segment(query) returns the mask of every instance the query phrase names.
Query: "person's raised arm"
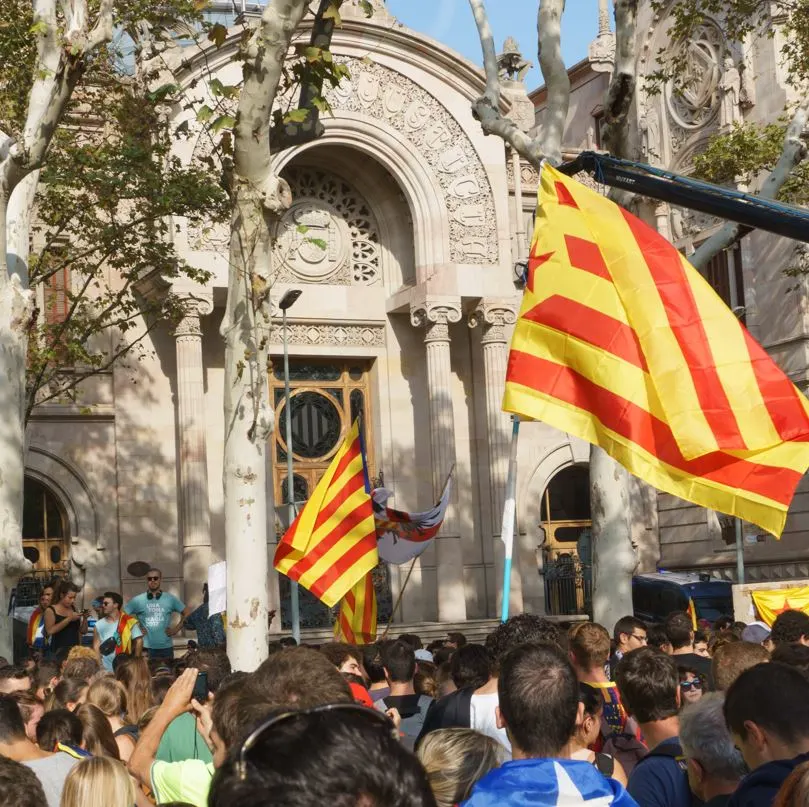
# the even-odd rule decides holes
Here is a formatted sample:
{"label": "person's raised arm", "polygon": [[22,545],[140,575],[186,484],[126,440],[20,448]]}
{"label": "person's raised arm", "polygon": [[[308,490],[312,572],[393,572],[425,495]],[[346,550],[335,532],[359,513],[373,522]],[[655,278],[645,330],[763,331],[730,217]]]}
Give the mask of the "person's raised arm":
{"label": "person's raised arm", "polygon": [[149,785],[151,780],[151,770],[161,738],[169,724],[178,716],[189,710],[194,686],[199,671],[195,668],[187,668],[177,679],[169,689],[163,701],[148,724],[143,730],[128,762],[129,772],[141,783]]}

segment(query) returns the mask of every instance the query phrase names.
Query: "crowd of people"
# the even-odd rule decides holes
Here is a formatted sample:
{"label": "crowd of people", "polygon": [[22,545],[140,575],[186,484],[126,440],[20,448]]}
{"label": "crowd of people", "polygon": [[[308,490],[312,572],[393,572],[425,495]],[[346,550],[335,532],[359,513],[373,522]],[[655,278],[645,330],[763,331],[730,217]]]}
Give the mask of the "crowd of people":
{"label": "crowd of people", "polygon": [[[112,632],[114,648],[108,665],[102,636],[90,648],[76,643],[58,660],[44,654],[22,666],[0,665],[0,807],[127,807],[152,804],[233,807],[260,805],[402,807],[588,804],[621,807],[805,807],[809,802],[809,615],[788,609],[769,627],[761,623],[744,625],[727,618],[695,631],[689,615],[675,611],[658,627],[629,616],[618,621],[612,634],[596,623],[559,624],[536,615],[520,614],[497,626],[480,645],[455,632],[426,646],[413,633],[361,647],[333,642],[316,647],[298,646],[290,637],[270,643],[268,659],[254,672],[233,671],[222,646],[192,650],[176,660],[157,646],[139,654]],[[106,593],[101,606],[121,626],[120,598]],[[146,605],[156,600],[158,574],[147,592]],[[186,607],[172,601],[171,608],[182,614]],[[68,607],[54,609],[63,622]]]}

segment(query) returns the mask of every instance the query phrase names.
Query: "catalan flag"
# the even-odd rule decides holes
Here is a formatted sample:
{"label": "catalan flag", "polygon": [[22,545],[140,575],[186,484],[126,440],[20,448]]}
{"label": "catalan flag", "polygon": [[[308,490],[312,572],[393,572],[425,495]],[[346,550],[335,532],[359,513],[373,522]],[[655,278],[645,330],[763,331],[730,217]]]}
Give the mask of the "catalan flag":
{"label": "catalan flag", "polygon": [[538,212],[521,312],[511,344],[503,409],[549,424],[601,447],[635,475],[661,490],[706,507],[743,518],[780,537],[795,488],[809,465],[809,404],[702,277],[661,235],[622,208],[547,165],[541,171]]}
{"label": "catalan flag", "polygon": [[341,601],[338,616],[334,626],[334,634],[335,640],[357,645],[373,643],[376,639],[377,629],[377,601],[371,572],[360,579]]}
{"label": "catalan flag", "polygon": [[275,568],[310,591],[329,607],[333,606],[378,564],[378,558],[375,521],[359,426],[359,422],[355,421],[329,467],[300,513],[279,543],[274,560]]}

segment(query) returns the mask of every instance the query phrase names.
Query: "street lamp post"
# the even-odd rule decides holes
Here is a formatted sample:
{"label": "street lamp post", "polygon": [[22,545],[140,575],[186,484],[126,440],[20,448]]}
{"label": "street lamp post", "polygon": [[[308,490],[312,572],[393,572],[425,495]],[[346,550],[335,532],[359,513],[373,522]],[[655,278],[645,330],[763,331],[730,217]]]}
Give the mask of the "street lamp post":
{"label": "street lamp post", "polygon": [[[285,411],[287,475],[287,486],[288,522],[290,527],[295,519],[292,431],[289,365],[287,319],[287,311],[301,295],[303,291],[296,289],[290,289],[283,296],[279,304],[283,317],[282,334],[284,357]],[[297,582],[290,580],[290,600],[292,627],[292,634],[297,643],[300,644],[299,588]]]}

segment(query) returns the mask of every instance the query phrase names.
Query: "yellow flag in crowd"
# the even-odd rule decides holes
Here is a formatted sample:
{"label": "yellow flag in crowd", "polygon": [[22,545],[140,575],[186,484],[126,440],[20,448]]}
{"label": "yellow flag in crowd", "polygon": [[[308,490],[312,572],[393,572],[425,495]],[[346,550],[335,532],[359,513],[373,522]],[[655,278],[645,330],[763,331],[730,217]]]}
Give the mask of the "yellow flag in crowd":
{"label": "yellow flag in crowd", "polygon": [[703,506],[744,518],[780,537],[796,485],[809,466],[809,403],[741,324],[705,280],[661,235],[619,206],[547,165],[542,168],[537,218],[524,297],[509,356],[504,410],[542,421],[603,448],[632,473],[661,490]]}
{"label": "yellow flag in crowd", "polygon": [[755,590],[751,592],[752,599],[758,613],[763,621],[771,626],[779,614],[788,610],[799,610],[809,614],[809,586],[770,590]]}
{"label": "yellow flag in crowd", "polygon": [[370,644],[376,641],[377,627],[377,601],[371,573],[367,573],[341,600],[339,613],[334,626],[334,632],[335,640],[357,645]]}

